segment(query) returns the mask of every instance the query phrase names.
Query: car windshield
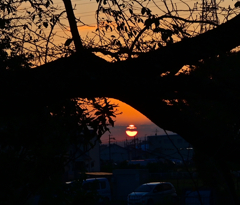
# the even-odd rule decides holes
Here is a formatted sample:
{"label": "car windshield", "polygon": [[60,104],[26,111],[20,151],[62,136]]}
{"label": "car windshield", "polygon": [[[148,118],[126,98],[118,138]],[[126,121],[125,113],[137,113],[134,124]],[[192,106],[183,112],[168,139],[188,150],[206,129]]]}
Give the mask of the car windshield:
{"label": "car windshield", "polygon": [[151,192],[154,187],[155,186],[149,185],[142,185],[138,187],[135,191],[136,192]]}
{"label": "car windshield", "polygon": [[83,186],[82,186],[84,190],[95,190],[99,189],[99,183],[96,179],[96,181],[87,182],[83,183]]}

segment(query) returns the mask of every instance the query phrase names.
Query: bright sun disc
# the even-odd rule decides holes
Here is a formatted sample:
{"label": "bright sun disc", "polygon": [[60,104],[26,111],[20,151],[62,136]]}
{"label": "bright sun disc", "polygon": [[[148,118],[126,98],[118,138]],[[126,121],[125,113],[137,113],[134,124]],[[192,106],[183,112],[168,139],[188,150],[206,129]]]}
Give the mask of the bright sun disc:
{"label": "bright sun disc", "polygon": [[136,126],[132,124],[128,126],[126,132],[126,134],[130,137],[135,137],[137,135],[138,131],[136,129],[138,128],[134,127]]}
{"label": "bright sun disc", "polygon": [[126,133],[129,137],[133,137],[137,135],[137,131],[133,131],[127,130]]}

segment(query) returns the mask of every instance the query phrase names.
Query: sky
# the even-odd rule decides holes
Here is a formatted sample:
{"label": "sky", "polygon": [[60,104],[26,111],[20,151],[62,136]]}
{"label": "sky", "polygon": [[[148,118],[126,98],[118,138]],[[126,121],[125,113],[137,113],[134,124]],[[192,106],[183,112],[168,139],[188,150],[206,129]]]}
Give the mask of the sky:
{"label": "sky", "polygon": [[125,132],[128,125],[133,124],[137,127],[137,129],[138,133],[136,137],[143,138],[146,136],[158,134],[164,134],[164,131],[153,123],[148,118],[132,107],[128,105],[127,104],[115,99],[110,99],[112,103],[120,105],[118,106],[118,111],[123,113],[121,114],[116,116],[115,121],[115,125],[114,127],[110,127],[110,131],[111,133],[108,132],[103,135],[101,139],[102,143],[105,144],[109,142],[109,134],[111,138],[115,138],[115,140],[111,140],[111,142],[122,141],[127,140],[125,139],[132,140],[132,138],[128,137]]}
{"label": "sky", "polygon": [[[108,143],[109,139],[109,134],[111,138],[115,138],[115,140],[111,140],[111,142],[122,141],[127,139],[132,140],[126,134],[125,132],[128,125],[133,124],[137,127],[138,133],[137,137],[142,138],[146,136],[158,134],[164,134],[164,131],[153,123],[145,116],[130,106],[122,102],[115,99],[111,99],[112,102],[119,105],[118,111],[123,113],[117,116],[115,120],[115,126],[112,128],[110,128],[111,133],[105,133],[101,139],[103,144]],[[72,0],[72,4],[75,9],[74,12],[76,17],[89,26],[83,26],[79,25],[79,32],[82,38],[87,35],[91,36],[94,35],[93,32],[96,28],[95,11],[96,13],[97,5],[96,0]],[[155,6],[151,0],[148,6],[154,13],[162,14],[157,10]],[[185,4],[181,1],[175,0],[174,1],[178,7],[178,9],[183,9]],[[159,7],[163,8],[164,4],[162,0],[155,0],[155,2]],[[196,0],[185,0],[184,2],[192,5],[198,1]],[[63,8],[62,0],[56,0],[53,2]],[[231,1],[225,1],[224,4],[228,4],[233,6],[235,2]],[[170,1],[165,1],[170,5]],[[183,13],[180,17],[185,17]],[[61,35],[61,33],[58,34]]]}
{"label": "sky", "polygon": [[[101,139],[102,143],[105,144],[109,142],[109,134],[112,139],[111,142],[118,142],[123,141],[127,139],[132,140],[131,138],[126,135],[126,129],[130,124],[134,124],[137,128],[138,133],[136,137],[139,138],[143,138],[150,135],[159,134],[164,134],[163,130],[150,121],[148,118],[130,106],[120,101],[115,99],[111,99],[111,102],[118,105],[118,111],[123,114],[117,115],[114,127],[109,127],[111,131],[104,134]],[[88,35],[91,37],[96,28],[96,21],[95,16],[98,4],[97,5],[96,0],[71,0],[74,11],[75,16],[87,25],[81,25],[79,22],[78,27],[80,35],[83,38]],[[55,26],[53,33],[55,33],[54,42],[58,45],[65,42],[67,38],[71,38],[70,29],[63,31],[61,27]],[[62,0],[53,0],[54,4],[58,6],[60,10],[57,12],[60,13],[64,9],[64,5]],[[64,28],[69,28],[67,19],[63,22],[67,26]],[[51,31],[49,27],[45,29],[46,33]],[[162,2],[162,0],[156,0],[156,2]],[[25,12],[25,8],[21,9]],[[139,7],[139,12],[141,9]]]}
{"label": "sky", "polygon": [[[78,24],[79,28],[80,34],[83,37],[87,35],[93,36],[93,32],[96,28],[96,21],[95,16],[98,5],[95,0],[71,0],[72,4],[74,8],[74,13],[76,17],[86,24],[87,25],[82,25]],[[165,14],[158,9],[156,7],[152,1],[139,1],[144,5],[151,9],[153,13],[156,13],[160,15],[161,15]],[[188,8],[184,3],[179,0],[172,0],[177,3],[179,9],[180,8]],[[166,11],[166,9],[164,9],[164,4],[162,0],[155,0],[154,2],[162,9]],[[62,0],[55,0],[54,3],[55,4],[59,5],[60,7],[64,8],[64,6],[62,2]],[[193,5],[198,0],[185,0],[184,2],[188,3],[189,5]],[[135,5],[134,4],[134,8],[138,8],[136,12],[140,13],[142,7]],[[167,4],[171,10],[171,4],[170,0],[166,0]],[[182,17],[186,16],[186,14],[181,14],[181,18]]]}
{"label": "sky", "polygon": [[[107,132],[101,138],[102,144],[107,144],[109,141],[109,135],[116,140],[111,139],[111,142],[118,142],[123,141],[127,139],[132,140],[131,138],[126,135],[126,129],[130,124],[134,124],[137,128],[138,133],[136,137],[143,138],[146,136],[158,134],[164,134],[164,131],[153,123],[145,116],[135,109],[125,103],[115,99],[111,99],[112,103],[119,105],[118,111],[122,113],[115,118],[115,123],[114,127],[109,127],[111,133]],[[72,4],[76,9],[74,12],[76,17],[78,18],[89,26],[83,26],[79,27],[79,32],[82,37],[89,35],[93,35],[92,33],[96,28],[95,12],[97,8],[96,0],[72,0]],[[58,3],[60,7],[64,7],[61,0],[57,0],[53,3]],[[156,1],[160,2],[159,0]]]}

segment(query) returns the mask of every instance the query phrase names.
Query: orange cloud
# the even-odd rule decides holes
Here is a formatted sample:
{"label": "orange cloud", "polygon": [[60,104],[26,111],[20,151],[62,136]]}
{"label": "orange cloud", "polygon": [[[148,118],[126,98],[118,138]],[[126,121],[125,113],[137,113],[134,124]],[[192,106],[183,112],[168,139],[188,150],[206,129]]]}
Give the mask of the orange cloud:
{"label": "orange cloud", "polygon": [[84,26],[78,26],[78,30],[80,31],[87,30],[96,30],[97,26],[96,25],[88,26],[86,25],[82,25]]}

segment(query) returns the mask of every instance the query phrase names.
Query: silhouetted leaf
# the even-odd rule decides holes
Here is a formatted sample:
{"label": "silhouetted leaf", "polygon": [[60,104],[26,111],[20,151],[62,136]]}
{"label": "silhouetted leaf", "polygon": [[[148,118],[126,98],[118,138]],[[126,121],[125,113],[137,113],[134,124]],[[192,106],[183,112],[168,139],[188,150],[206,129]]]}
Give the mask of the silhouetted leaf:
{"label": "silhouetted leaf", "polygon": [[106,32],[109,27],[109,25],[106,25],[105,28]]}
{"label": "silhouetted leaf", "polygon": [[162,31],[162,29],[160,28],[155,28],[154,30],[153,28],[153,32],[157,33]]}
{"label": "silhouetted leaf", "polygon": [[72,37],[71,39],[67,39],[64,45],[67,46],[69,46],[73,40]]}
{"label": "silhouetted leaf", "polygon": [[151,15],[151,10],[148,8],[146,8],[147,15],[151,16],[149,15]]}
{"label": "silhouetted leaf", "polygon": [[144,15],[146,11],[146,8],[144,6],[141,10],[141,14]]}
{"label": "silhouetted leaf", "polygon": [[157,19],[156,18],[154,22],[156,27],[156,28],[160,25],[160,21]]}
{"label": "silhouetted leaf", "polygon": [[47,1],[45,6],[47,7],[45,8],[48,8],[50,4],[50,1],[49,0]]}
{"label": "silhouetted leaf", "polygon": [[152,20],[150,19],[146,19],[145,23],[143,24],[148,28],[151,26],[152,22]]}
{"label": "silhouetted leaf", "polygon": [[133,13],[132,9],[129,9],[130,14],[132,15]]}
{"label": "silhouetted leaf", "polygon": [[120,41],[119,40],[115,43],[119,46],[122,47],[122,45]]}
{"label": "silhouetted leaf", "polygon": [[235,8],[240,7],[240,2],[239,1],[234,4],[234,6],[237,7]]}
{"label": "silhouetted leaf", "polygon": [[140,17],[138,20],[138,23],[141,23],[139,22],[143,23],[143,21]]}
{"label": "silhouetted leaf", "polygon": [[172,44],[173,44],[173,39],[171,35],[167,43],[167,45]]}
{"label": "silhouetted leaf", "polygon": [[162,40],[166,42],[169,36],[168,37],[167,33],[163,32],[162,35]]}
{"label": "silhouetted leaf", "polygon": [[166,30],[167,35],[170,37],[172,36],[173,32],[174,31],[168,30]]}
{"label": "silhouetted leaf", "polygon": [[164,47],[163,46],[159,41],[158,46],[160,48]]}
{"label": "silhouetted leaf", "polygon": [[43,25],[46,29],[48,26],[48,22],[43,22]]}
{"label": "silhouetted leaf", "polygon": [[109,123],[113,128],[114,126],[114,122],[109,116]]}
{"label": "silhouetted leaf", "polygon": [[171,25],[173,26],[174,34],[178,34],[180,29],[179,28],[179,27],[175,25]]}

